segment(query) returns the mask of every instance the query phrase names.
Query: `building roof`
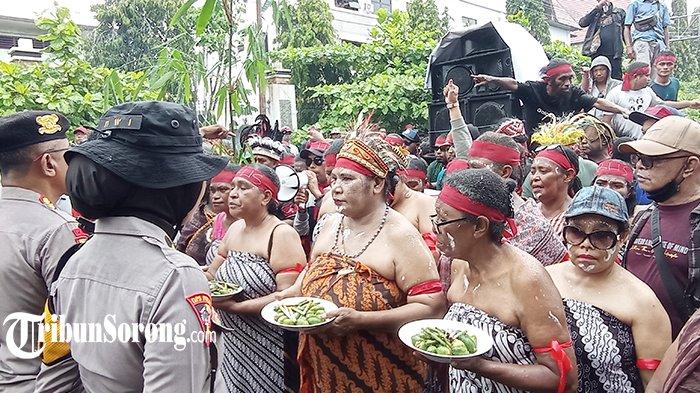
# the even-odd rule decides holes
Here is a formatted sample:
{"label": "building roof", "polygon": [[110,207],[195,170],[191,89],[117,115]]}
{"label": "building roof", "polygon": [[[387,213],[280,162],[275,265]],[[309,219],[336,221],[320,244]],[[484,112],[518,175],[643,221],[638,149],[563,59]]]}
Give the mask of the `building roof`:
{"label": "building roof", "polygon": [[[580,18],[584,16],[597,5],[598,0],[543,0],[545,11],[549,14],[550,20],[567,27],[571,28],[572,44],[581,43],[585,37],[586,32],[586,28],[580,28],[578,22]],[[614,6],[619,8],[626,9],[629,4],[633,0],[612,0]]]}

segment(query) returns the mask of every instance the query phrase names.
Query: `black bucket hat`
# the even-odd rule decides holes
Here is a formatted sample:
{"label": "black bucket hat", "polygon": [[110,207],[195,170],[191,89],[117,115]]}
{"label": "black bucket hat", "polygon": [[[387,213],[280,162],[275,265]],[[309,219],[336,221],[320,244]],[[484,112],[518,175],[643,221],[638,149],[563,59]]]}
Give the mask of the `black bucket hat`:
{"label": "black bucket hat", "polygon": [[98,137],[72,148],[64,154],[68,163],[77,154],[83,155],[127,181],[138,186],[155,189],[169,188],[210,179],[224,168],[228,162],[227,158],[204,153],[202,146],[202,142],[194,111],[180,104],[155,101],[129,102],[111,107],[101,118],[96,129],[100,133]]}

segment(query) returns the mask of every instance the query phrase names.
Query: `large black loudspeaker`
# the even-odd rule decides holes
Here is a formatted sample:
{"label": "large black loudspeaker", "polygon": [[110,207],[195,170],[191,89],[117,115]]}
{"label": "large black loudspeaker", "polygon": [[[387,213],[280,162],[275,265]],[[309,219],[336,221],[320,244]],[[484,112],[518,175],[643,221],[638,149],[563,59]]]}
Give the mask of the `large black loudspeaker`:
{"label": "large black loudspeaker", "polygon": [[429,115],[431,140],[450,129],[449,115],[444,103],[443,88],[451,78],[460,90],[459,98],[461,110],[466,122],[475,125],[482,133],[495,127],[503,118],[520,116],[520,104],[513,94],[492,83],[475,88],[471,75],[482,74],[515,78],[510,48],[505,43],[495,28],[489,23],[468,31],[461,37],[446,44],[438,58],[431,64],[430,71],[433,101],[429,106]]}

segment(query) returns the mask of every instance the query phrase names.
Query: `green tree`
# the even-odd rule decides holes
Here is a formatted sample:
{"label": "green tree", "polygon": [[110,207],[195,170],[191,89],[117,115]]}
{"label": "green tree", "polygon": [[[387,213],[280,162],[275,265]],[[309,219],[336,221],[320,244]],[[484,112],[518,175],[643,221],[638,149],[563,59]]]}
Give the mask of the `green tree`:
{"label": "green tree", "polygon": [[192,56],[194,52],[195,41],[190,32],[185,31],[180,27],[169,23],[178,9],[183,4],[185,0],[108,0],[102,4],[95,4],[91,8],[100,24],[89,34],[89,60],[95,65],[128,70],[142,70],[152,65],[163,47],[176,48],[187,56]]}
{"label": "green tree", "polygon": [[103,67],[93,67],[85,59],[84,53],[81,48],[83,43],[78,26],[70,18],[69,10],[59,7],[53,16],[39,18],[36,22],[37,27],[46,33],[38,38],[48,42],[45,61],[36,63],[10,63],[0,62],[0,85],[4,87],[0,93],[0,116],[24,110],[35,109],[45,109],[58,111],[66,115],[74,127],[80,125],[94,125],[103,112],[109,107],[125,101],[154,99],[156,95],[150,88],[142,72],[124,72]]}
{"label": "green tree", "polygon": [[[545,13],[543,2],[542,0],[506,0],[506,12],[509,16],[513,15],[517,17],[509,17],[509,19],[517,23],[527,20],[527,25],[520,23],[543,45],[549,44],[551,40],[547,15]],[[523,14],[518,16],[519,11]]]}
{"label": "green tree", "polygon": [[278,34],[275,41],[280,44],[280,48],[305,47],[333,44],[337,42],[337,38],[332,23],[333,18],[328,2],[324,0],[299,0],[295,5],[289,5],[284,0],[278,4],[277,26]]}
{"label": "green tree", "polygon": [[[700,71],[700,62],[697,55],[700,51],[700,44],[697,39],[687,39],[689,40],[675,41],[671,43],[671,49],[676,55],[678,60],[675,72],[676,77],[684,80],[695,79]],[[694,12],[689,24],[687,19],[683,18],[676,19],[672,28],[672,36],[689,35],[697,34],[698,30],[698,8]],[[672,11],[674,15],[687,15],[688,12],[686,0],[674,0],[672,3]]]}
{"label": "green tree", "polygon": [[378,12],[378,25],[371,30],[369,43],[358,45],[342,43],[301,48],[285,48],[272,53],[273,58],[292,70],[292,81],[297,89],[297,103],[299,124],[308,125],[320,122],[324,129],[346,126],[354,120],[359,112],[374,112],[373,119],[380,122],[389,129],[399,129],[404,123],[426,124],[429,95],[423,86],[427,65],[427,60],[439,37],[445,33],[448,21],[446,16],[441,17],[434,0],[413,0],[408,5],[408,12],[396,11],[389,13],[384,10]]}
{"label": "green tree", "polygon": [[427,124],[427,103],[431,97],[423,85],[427,66],[427,58],[436,44],[434,31],[413,28],[413,20],[407,12],[395,11],[389,13],[382,9],[378,13],[378,25],[371,31],[371,41],[358,47],[346,48],[351,54],[344,57],[351,59],[350,70],[351,77],[348,81],[336,84],[320,85],[310,88],[314,93],[313,97],[321,99],[322,107],[319,118],[320,124],[326,128],[346,126],[354,121],[359,113],[373,113],[373,119],[389,130],[394,131],[400,130],[406,123],[419,124]]}
{"label": "green tree", "polygon": [[407,12],[414,26],[414,28],[435,33],[433,38],[438,39],[447,32],[449,24],[449,17],[445,12],[441,17],[437,6],[434,0],[412,0],[407,3]]}

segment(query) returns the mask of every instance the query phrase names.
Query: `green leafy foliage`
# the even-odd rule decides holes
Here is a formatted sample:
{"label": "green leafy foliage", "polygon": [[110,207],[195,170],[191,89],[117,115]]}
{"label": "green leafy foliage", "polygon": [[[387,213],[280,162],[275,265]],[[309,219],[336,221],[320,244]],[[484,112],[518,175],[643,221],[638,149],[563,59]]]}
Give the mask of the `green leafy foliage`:
{"label": "green leafy foliage", "polygon": [[582,54],[579,48],[570,46],[560,41],[557,40],[543,47],[549,59],[560,59],[569,62],[574,70],[578,81],[580,82],[580,70],[584,67],[588,67],[590,64],[590,59]]}
{"label": "green leafy foliage", "polygon": [[508,20],[523,25],[542,45],[546,45],[551,42],[551,38],[549,28],[548,19],[544,9],[542,0],[506,0],[506,12],[508,15]]}
{"label": "green leafy foliage", "polygon": [[[700,57],[697,56],[700,51],[700,43],[698,39],[689,39],[687,40],[677,41],[671,42],[671,49],[676,55],[678,59],[674,73],[676,77],[683,80],[696,78],[700,71]],[[696,8],[693,12],[693,16],[690,19],[690,24],[685,18],[674,19],[674,23],[670,28],[672,32],[672,36],[689,35],[697,34],[700,28],[700,8]],[[687,15],[688,11],[686,0],[673,0],[672,5],[672,9],[673,15]]]}
{"label": "green leafy foliage", "polygon": [[320,45],[325,45],[334,44],[338,42],[332,23],[333,18],[328,1],[322,0],[299,0],[295,5],[290,5],[283,0],[278,3],[274,2],[274,12],[276,24],[278,28],[278,35],[275,40],[280,46],[280,48],[299,48]]}
{"label": "green leafy foliage", "polygon": [[[191,31],[184,30],[180,26],[168,24],[184,2],[183,0],[108,0],[102,4],[96,4],[92,6],[95,17],[99,22],[98,26],[88,35],[88,59],[93,65],[128,70],[143,70],[153,65],[162,49],[166,47],[176,49],[188,57],[194,54],[195,39]],[[193,19],[191,13],[186,17]]]}
{"label": "green leafy foliage", "polygon": [[83,44],[78,26],[70,19],[69,11],[65,8],[58,8],[55,14],[50,17],[39,18],[35,24],[46,33],[38,38],[51,42],[45,50],[46,56],[45,61],[36,63],[10,63],[0,62],[0,85],[4,87],[0,93],[0,116],[24,110],[39,109],[59,111],[68,117],[72,126],[85,125],[94,125],[103,112],[111,106],[125,101],[155,99],[156,95],[151,89],[142,72],[124,72],[103,67],[94,67],[87,62],[81,48]]}
{"label": "green leafy foliage", "polygon": [[[700,92],[700,79],[697,78],[686,80],[681,81],[679,94],[678,99],[679,101],[686,100],[698,100],[698,92]],[[700,110],[692,109],[686,109],[682,111],[690,118],[696,121],[700,122]]]}
{"label": "green leafy foliage", "polygon": [[443,34],[447,18],[441,17],[433,0],[414,0],[408,4],[408,12],[394,11],[389,13],[382,9],[378,10],[378,25],[371,30],[369,43],[358,45],[344,43],[303,48],[288,48],[272,53],[273,58],[292,70],[293,82],[297,88],[297,103],[299,123],[305,125],[317,123],[325,130],[335,127],[343,127],[353,122],[360,112],[374,112],[373,119],[389,130],[399,130],[405,123],[427,124],[427,104],[430,95],[423,87],[428,57],[437,42],[436,38]]}

